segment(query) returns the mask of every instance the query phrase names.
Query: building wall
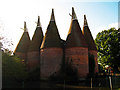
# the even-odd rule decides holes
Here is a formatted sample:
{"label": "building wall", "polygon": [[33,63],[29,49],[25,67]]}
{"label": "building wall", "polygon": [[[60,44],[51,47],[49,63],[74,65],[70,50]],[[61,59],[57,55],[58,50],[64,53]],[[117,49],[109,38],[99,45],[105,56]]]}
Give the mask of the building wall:
{"label": "building wall", "polygon": [[27,60],[27,54],[25,53],[20,52],[16,52],[14,55],[22,59],[24,59],[25,64]]}
{"label": "building wall", "polygon": [[93,50],[91,50],[88,52],[92,55],[94,55],[95,65],[95,73],[98,72],[98,66],[97,55],[97,51]]}
{"label": "building wall", "polygon": [[65,61],[71,62],[71,63],[73,67],[73,68],[77,68],[78,73],[78,77],[80,78],[84,78],[88,75],[89,71],[88,60],[88,48],[80,47],[74,47],[70,48],[66,48],[65,51]]}
{"label": "building wall", "polygon": [[28,52],[27,57],[28,57],[27,62],[28,70],[33,70],[38,67],[40,67],[40,52],[38,51],[30,51],[32,52]]}
{"label": "building wall", "polygon": [[41,49],[40,56],[40,77],[43,78],[47,78],[52,75],[54,74],[54,75],[60,70],[63,57],[63,49],[61,48],[43,48],[45,49]]}

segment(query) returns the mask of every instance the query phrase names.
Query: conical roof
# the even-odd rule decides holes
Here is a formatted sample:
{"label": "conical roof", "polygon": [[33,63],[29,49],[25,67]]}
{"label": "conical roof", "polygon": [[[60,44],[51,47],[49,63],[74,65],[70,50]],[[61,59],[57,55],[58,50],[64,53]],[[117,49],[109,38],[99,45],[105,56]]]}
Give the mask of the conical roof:
{"label": "conical roof", "polygon": [[66,41],[66,46],[67,48],[72,47],[87,47],[87,45],[85,39],[83,35],[80,27],[75,13],[74,8],[72,8],[72,18],[71,23],[68,34]]}
{"label": "conical roof", "polygon": [[54,15],[54,11],[52,8],[52,12],[50,21],[48,26],[44,37],[43,40],[41,47],[41,48],[45,48],[56,47],[61,47],[61,41],[60,37],[56,24]]}
{"label": "conical roof", "polygon": [[85,38],[88,45],[88,50],[96,50],[97,52],[97,49],[93,38],[89,28],[88,25],[86,17],[86,15],[84,15],[84,24],[82,32]]}
{"label": "conical roof", "polygon": [[39,51],[40,49],[40,47],[42,43],[43,37],[43,33],[40,21],[40,17],[38,15],[38,20],[36,29],[33,36],[32,40],[30,44],[29,51]]}
{"label": "conical roof", "polygon": [[26,27],[26,22],[24,22],[24,31],[20,40],[14,52],[14,53],[18,52],[25,53],[28,51],[29,43],[30,43],[30,39],[28,31]]}

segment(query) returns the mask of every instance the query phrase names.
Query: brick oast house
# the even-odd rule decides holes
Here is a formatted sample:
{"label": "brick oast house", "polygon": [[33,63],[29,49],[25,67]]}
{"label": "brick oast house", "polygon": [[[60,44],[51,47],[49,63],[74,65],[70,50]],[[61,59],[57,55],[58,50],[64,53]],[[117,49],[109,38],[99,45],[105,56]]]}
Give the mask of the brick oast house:
{"label": "brick oast house", "polygon": [[94,56],[95,64],[95,72],[98,72],[98,68],[97,55],[97,49],[93,38],[89,28],[88,25],[86,17],[86,15],[84,15],[84,24],[82,32],[85,38],[86,42],[88,46],[88,52],[89,54]]}
{"label": "brick oast house", "polygon": [[52,8],[52,11],[51,18],[49,23],[44,37],[43,40],[41,47],[40,54],[40,72],[41,78],[47,78],[53,74],[57,73],[60,69],[60,68],[62,61],[63,53],[63,49],[61,43],[61,39],[59,34],[58,29],[56,25],[54,14],[54,10]]}
{"label": "brick oast house", "polygon": [[28,31],[26,26],[26,22],[24,22],[24,31],[18,44],[14,52],[14,56],[15,55],[21,58],[22,60],[23,58],[26,65],[27,61],[27,55],[30,43],[30,39]]}
{"label": "brick oast house", "polygon": [[[55,74],[58,73],[61,68],[64,59],[65,64],[67,62],[71,64],[73,69],[75,68],[77,71],[79,79],[80,78],[86,78],[89,73],[89,54],[93,55],[94,56],[95,64],[95,73],[98,72],[97,52],[97,51],[94,40],[91,33],[89,28],[87,22],[86,16],[84,14],[84,21],[83,30],[81,30],[81,28],[78,22],[78,20],[74,10],[74,8],[72,8],[71,22],[67,37],[67,39],[66,40],[62,40],[60,37],[58,29],[56,23],[54,13],[54,9],[52,9],[51,17],[47,28],[46,31],[45,36],[43,36],[42,28],[40,22],[40,17],[38,17],[38,20],[36,29],[34,34],[32,40],[30,40],[28,32],[26,28],[26,22],[25,25],[23,34],[26,33],[26,37],[25,35],[24,37],[28,39],[23,40],[21,40],[22,39],[23,39],[23,36],[22,36],[17,46],[15,51],[14,54],[25,60],[28,70],[33,70],[38,67],[40,68],[40,76],[43,80],[43,78],[48,78],[53,75],[57,75]],[[25,52],[20,52],[23,51]],[[27,40],[27,42],[25,41]]]}
{"label": "brick oast house", "polygon": [[40,47],[42,43],[43,39],[43,33],[40,21],[40,17],[38,15],[38,20],[36,28],[34,34],[30,43],[30,45],[28,51],[27,58],[28,56],[27,65],[27,66],[29,70],[34,70],[36,68],[40,67]]}
{"label": "brick oast house", "polygon": [[78,73],[78,76],[81,77],[85,77],[87,76],[89,72],[88,59],[88,46],[82,33],[80,26],[78,22],[78,20],[75,13],[74,8],[72,8],[72,17],[70,26],[68,34],[66,41],[65,52],[65,60],[72,64],[73,68],[77,69]]}

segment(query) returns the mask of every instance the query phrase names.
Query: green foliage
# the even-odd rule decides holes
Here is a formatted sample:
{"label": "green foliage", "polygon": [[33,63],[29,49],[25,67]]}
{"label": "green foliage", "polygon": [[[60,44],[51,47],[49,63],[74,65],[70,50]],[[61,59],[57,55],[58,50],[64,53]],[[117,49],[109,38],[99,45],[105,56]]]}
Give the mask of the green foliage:
{"label": "green foliage", "polygon": [[119,67],[120,65],[120,59],[119,50],[120,46],[119,48],[118,37],[118,30],[114,29],[116,28],[110,28],[112,29],[105,30],[101,32],[98,33],[96,38],[95,41],[98,52],[98,62],[101,63],[102,66],[109,65],[114,68],[115,67]]}
{"label": "green foliage", "polygon": [[98,65],[99,73],[103,73],[104,72],[103,68],[99,63]]}
{"label": "green foliage", "polygon": [[9,55],[9,54],[3,52],[2,57],[2,67],[3,81],[4,81],[8,80],[6,81],[12,80],[21,81],[25,80],[27,76],[27,72],[25,70],[25,66],[21,61],[21,59],[17,58],[19,57]]}

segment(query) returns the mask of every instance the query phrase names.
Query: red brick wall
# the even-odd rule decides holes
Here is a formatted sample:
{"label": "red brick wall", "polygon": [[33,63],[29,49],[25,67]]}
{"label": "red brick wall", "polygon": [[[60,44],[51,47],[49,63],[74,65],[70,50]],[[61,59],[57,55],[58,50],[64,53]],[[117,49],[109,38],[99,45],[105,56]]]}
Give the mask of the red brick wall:
{"label": "red brick wall", "polygon": [[45,49],[41,49],[40,58],[40,74],[41,78],[47,78],[53,74],[54,74],[59,71],[59,70],[61,66],[63,55],[63,49],[61,48],[43,48]]}
{"label": "red brick wall", "polygon": [[65,51],[65,59],[66,61],[69,60],[67,61],[72,62],[72,66],[76,68],[77,68],[78,72],[79,79],[80,78],[84,78],[88,75],[89,71],[88,60],[88,48],[78,47],[75,47],[71,48],[66,48]]}
{"label": "red brick wall", "polygon": [[37,67],[39,67],[40,63],[40,55],[39,51],[31,51],[33,52],[28,52],[27,57],[27,64],[28,70],[32,70],[36,68]]}
{"label": "red brick wall", "polygon": [[98,72],[98,66],[97,55],[97,51],[93,50],[90,50],[89,53],[93,55],[94,55],[95,59],[95,72]]}

